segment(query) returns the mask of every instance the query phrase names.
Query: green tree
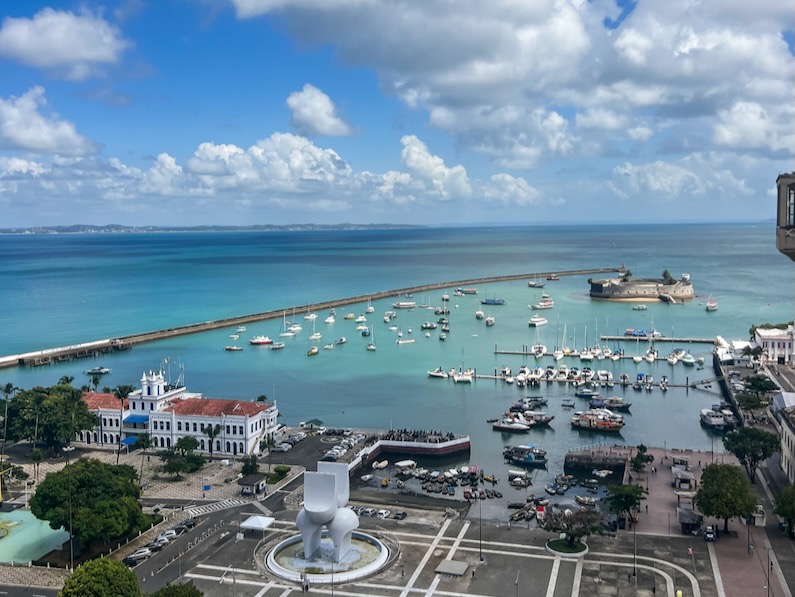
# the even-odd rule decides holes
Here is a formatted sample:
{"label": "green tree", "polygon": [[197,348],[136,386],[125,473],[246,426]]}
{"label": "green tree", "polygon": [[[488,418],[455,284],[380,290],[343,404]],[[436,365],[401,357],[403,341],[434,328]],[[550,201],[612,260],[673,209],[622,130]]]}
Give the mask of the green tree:
{"label": "green tree", "polygon": [[254,474],[259,473],[259,468],[257,456],[254,454],[249,455],[247,454],[242,457],[242,462],[243,464],[241,472],[243,475]]}
{"label": "green tree", "polygon": [[758,396],[778,390],[778,386],[768,378],[764,376],[749,376],[744,380],[746,390]]}
{"label": "green tree", "polygon": [[183,584],[181,585],[169,585],[164,587],[153,593],[149,594],[152,597],[203,597],[204,593],[192,586]]}
{"label": "green tree", "polygon": [[[119,436],[120,440],[123,439],[121,436],[123,413],[124,402],[131,393],[136,390],[133,385],[126,384],[128,385],[120,385],[113,389],[113,394],[119,402]],[[116,465],[118,465],[121,451],[121,446],[116,444]]]}
{"label": "green tree", "polygon": [[141,449],[141,462],[140,467],[139,482],[142,487],[143,485],[143,474],[144,458],[147,450],[152,446],[152,442],[151,437],[149,433],[144,433],[137,436],[134,446],[135,449]]}
{"label": "green tree", "polygon": [[[96,539],[108,540],[129,533],[146,526],[147,520],[138,503],[139,491],[134,468],[128,465],[112,466],[93,459],[79,459],[61,471],[49,473],[39,487],[30,502],[31,511],[39,519],[47,520],[51,528],[56,529],[63,527],[72,531],[74,538],[86,543]],[[70,529],[70,504],[72,512]]]}
{"label": "green tree", "polygon": [[653,455],[649,454],[647,447],[643,444],[639,444],[636,449],[637,451],[636,455],[632,457],[630,462],[632,470],[637,473],[643,472],[647,465],[654,461]]}
{"label": "green tree", "polygon": [[795,532],[792,525],[795,524],[795,487],[789,486],[782,490],[775,502],[774,513],[787,521],[787,532],[790,537],[795,536]]}
{"label": "green tree", "polygon": [[178,451],[182,457],[186,457],[190,453],[194,452],[199,446],[199,442],[194,437],[190,436],[183,436],[176,441],[174,445],[174,449]]}
{"label": "green tree", "polygon": [[74,376],[62,376],[58,381],[59,386],[60,385],[71,385],[74,380]]}
{"label": "green tree", "polygon": [[3,443],[0,449],[0,462],[3,462],[5,457],[5,447],[8,436],[8,410],[10,398],[18,389],[11,383],[7,383],[2,387],[2,392],[4,396],[4,409],[3,432]]}
{"label": "green tree", "polygon": [[755,475],[759,464],[780,450],[780,441],[776,435],[761,429],[750,427],[743,427],[726,434],[723,438],[724,447],[730,452],[734,454],[743,465],[752,483],[755,483]]}
{"label": "green tree", "polygon": [[99,384],[101,380],[101,376],[97,374],[92,374],[90,377],[90,385],[95,393],[98,389]]}
{"label": "green tree", "polygon": [[263,395],[259,395],[256,399],[257,402],[265,402],[269,399],[268,398],[265,394],[261,394]]}
{"label": "green tree", "polygon": [[665,269],[662,274],[663,280],[665,285],[671,285],[676,283],[676,281],[667,269]]}
{"label": "green tree", "polygon": [[638,485],[629,484],[625,485],[610,485],[607,489],[607,494],[604,499],[608,506],[610,511],[617,514],[626,513],[629,518],[633,518],[632,512],[638,510],[647,493],[645,489]]}
{"label": "green tree", "polygon": [[584,509],[573,512],[569,510],[559,511],[547,511],[539,525],[544,530],[555,533],[565,533],[568,545],[572,546],[583,537],[601,533],[604,528],[604,520],[599,513],[591,509]]}
{"label": "green tree", "polygon": [[99,558],[85,563],[78,568],[67,579],[58,597],[137,597],[142,596],[135,573],[118,561],[108,558]]}
{"label": "green tree", "polygon": [[728,522],[730,518],[737,517],[747,518],[753,514],[757,501],[748,479],[737,466],[725,464],[708,464],[702,472],[701,485],[697,491],[694,502],[699,511],[706,516],[713,516],[724,520],[724,531],[728,533]]}
{"label": "green tree", "polygon": [[204,432],[209,438],[208,447],[211,463],[213,460],[214,442],[215,438],[219,436],[222,430],[221,425],[218,424],[214,426],[209,426],[205,427]]}

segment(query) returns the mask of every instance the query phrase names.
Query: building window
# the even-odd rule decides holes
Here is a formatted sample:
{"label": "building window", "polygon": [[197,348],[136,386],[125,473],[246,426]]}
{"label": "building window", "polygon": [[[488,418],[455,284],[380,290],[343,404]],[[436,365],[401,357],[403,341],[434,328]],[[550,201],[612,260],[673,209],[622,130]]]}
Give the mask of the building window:
{"label": "building window", "polygon": [[202,440],[200,440],[200,450],[203,451],[205,450],[205,442],[202,438]]}
{"label": "building window", "polygon": [[132,410],[136,410],[136,403],[134,402],[132,402]]}
{"label": "building window", "polygon": [[[226,433],[229,434],[230,434],[230,426],[228,425],[226,425]],[[228,449],[227,450],[228,452]]]}
{"label": "building window", "polygon": [[238,432],[240,435],[244,435],[244,427],[241,425],[240,424]]}
{"label": "building window", "polygon": [[171,443],[170,438],[166,438],[166,447],[169,448],[171,447]]}
{"label": "building window", "polygon": [[182,423],[183,422],[179,421],[177,423],[177,431],[182,431]]}
{"label": "building window", "polygon": [[150,411],[154,410],[153,409],[154,403],[150,403]]}
{"label": "building window", "polygon": [[786,197],[786,227],[790,228],[795,227],[795,184],[787,186]]}
{"label": "building window", "polygon": [[202,423],[201,422],[200,427],[201,432],[204,432],[205,430],[205,425],[206,424]]}
{"label": "building window", "polygon": [[102,418],[102,423],[103,427],[106,426],[107,426],[107,422],[105,417]]}
{"label": "building window", "polygon": [[168,421],[166,421],[166,430],[169,431],[170,431],[170,422]]}
{"label": "building window", "polygon": [[193,422],[192,427],[194,433],[197,432],[197,423],[195,422]]}

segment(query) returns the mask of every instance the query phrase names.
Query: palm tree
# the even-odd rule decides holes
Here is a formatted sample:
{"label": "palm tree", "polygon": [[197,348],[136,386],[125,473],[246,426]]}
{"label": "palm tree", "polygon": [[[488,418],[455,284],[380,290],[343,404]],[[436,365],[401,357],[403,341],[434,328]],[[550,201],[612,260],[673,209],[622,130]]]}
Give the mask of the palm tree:
{"label": "palm tree", "polygon": [[10,383],[6,383],[2,390],[4,395],[5,409],[4,416],[3,443],[0,449],[0,462],[4,462],[4,457],[5,447],[7,440],[8,405],[10,397],[19,389]]}
{"label": "palm tree", "polygon": [[220,434],[222,429],[220,424],[216,424],[215,426],[209,426],[205,427],[204,432],[209,438],[209,446],[210,461],[214,460],[213,459],[213,442],[216,437]]}
{"label": "palm tree", "polygon": [[58,385],[71,385],[72,381],[74,381],[74,376],[63,376],[58,380]]}
{"label": "palm tree", "polygon": [[94,391],[96,392],[98,388],[101,379],[100,375],[96,374],[92,374],[94,375],[91,375],[91,387],[92,385]]}
{"label": "palm tree", "polygon": [[33,448],[31,452],[31,459],[33,463],[34,467],[34,478],[37,482],[38,480],[39,466],[43,458],[42,450],[38,448]]}
{"label": "palm tree", "polygon": [[152,443],[149,433],[145,433],[138,436],[135,443],[135,447],[141,450],[141,461],[139,479],[141,486],[143,486],[143,474],[144,458],[146,450],[151,447]]}
{"label": "palm tree", "polygon": [[[123,409],[124,400],[126,400],[129,394],[135,390],[134,386],[128,384],[126,385],[120,385],[113,389],[113,395],[119,400],[120,406],[119,431],[119,439],[121,440]],[[116,465],[118,466],[119,462],[120,452],[121,451],[120,446],[116,446],[117,452]]]}

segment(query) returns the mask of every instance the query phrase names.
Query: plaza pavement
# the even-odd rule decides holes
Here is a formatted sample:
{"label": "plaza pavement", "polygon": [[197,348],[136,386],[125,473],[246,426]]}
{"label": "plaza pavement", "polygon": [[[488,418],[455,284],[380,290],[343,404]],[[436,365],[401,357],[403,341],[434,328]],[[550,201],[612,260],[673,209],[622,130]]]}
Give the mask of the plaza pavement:
{"label": "plaza pavement", "polygon": [[[542,549],[548,533],[494,521],[480,521],[473,508],[464,520],[446,520],[443,511],[414,511],[407,521],[377,521],[377,525],[393,533],[401,542],[400,561],[371,579],[337,587],[334,594],[406,597],[410,595],[488,596],[533,595],[556,597],[584,595],[676,595],[676,590],[695,597],[742,597],[767,594],[768,554],[773,565],[769,595],[792,597],[783,577],[795,569],[792,541],[782,536],[773,536],[775,516],[768,510],[768,528],[750,527],[732,519],[729,534],[723,533],[715,543],[706,543],[701,536],[683,536],[676,521],[676,497],[672,489],[671,458],[674,454],[688,455],[696,478],[713,456],[710,452],[680,452],[652,448],[656,473],[649,473],[636,480],[649,487],[649,495],[633,528],[620,531],[617,537],[589,537],[590,552],[582,561],[552,556]],[[223,594],[285,597],[301,589],[264,574],[252,559],[254,544],[250,539],[228,543],[235,534],[232,526],[207,537],[185,561],[186,577],[198,584],[207,583],[208,594]],[[150,501],[171,500],[198,506],[240,498],[233,467],[224,467],[217,459],[204,470],[177,482],[155,478],[151,470],[160,460],[144,458],[145,498]],[[0,584],[31,586],[60,586],[67,571],[0,566]],[[435,565],[448,556],[471,564],[466,578],[436,575]],[[69,459],[89,456],[115,463],[115,452],[77,448]],[[282,529],[294,531],[294,511],[277,512]],[[41,463],[39,478],[65,465],[65,460],[59,459]],[[253,503],[239,507],[238,519],[245,514],[263,513],[263,506]],[[25,457],[29,450],[21,449],[13,458],[32,473],[32,463]],[[140,454],[122,454],[119,461],[140,468]],[[229,569],[236,585],[230,587],[222,572]],[[727,463],[733,460],[733,456],[715,453],[714,458]],[[310,594],[330,594],[330,587],[316,587]],[[722,530],[722,521],[706,520],[704,524],[714,524]],[[213,553],[212,549],[219,541],[227,546]],[[376,521],[363,519],[364,528]],[[212,488],[202,494],[205,482]],[[748,550],[749,540],[756,548]],[[757,485],[764,488],[766,480]]]}

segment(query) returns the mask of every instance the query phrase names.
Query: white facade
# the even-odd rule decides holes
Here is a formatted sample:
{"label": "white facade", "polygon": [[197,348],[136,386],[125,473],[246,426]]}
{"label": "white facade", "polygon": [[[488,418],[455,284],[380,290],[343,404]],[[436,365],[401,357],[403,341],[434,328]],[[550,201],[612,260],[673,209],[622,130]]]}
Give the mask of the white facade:
{"label": "white facade", "polygon": [[755,343],[763,349],[763,359],[769,362],[774,362],[780,364],[793,364],[793,351],[795,331],[791,325],[785,330],[770,328],[757,328],[755,331]]}
{"label": "white facade", "polygon": [[[90,431],[79,434],[76,440],[84,443],[113,446],[131,445],[139,434],[149,433],[153,449],[172,448],[181,437],[190,436],[197,440],[199,453],[227,456],[260,453],[260,441],[267,439],[278,440],[283,428],[277,421],[279,411],[273,403],[203,398],[201,394],[188,392],[185,387],[171,387],[165,380],[162,372],[150,372],[142,375],[140,388],[129,395],[122,411],[120,401],[110,394],[88,394],[83,397],[90,411],[98,415],[100,424]],[[218,432],[213,440],[212,451],[206,430],[218,427]],[[120,417],[123,422],[119,429]]]}
{"label": "white facade", "polygon": [[791,407],[782,411],[780,419],[780,424],[781,442],[780,446],[781,450],[781,467],[786,476],[790,484],[795,484],[795,407]]}

